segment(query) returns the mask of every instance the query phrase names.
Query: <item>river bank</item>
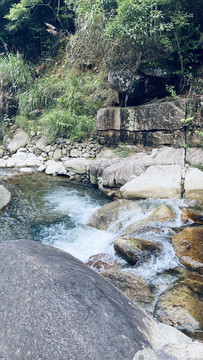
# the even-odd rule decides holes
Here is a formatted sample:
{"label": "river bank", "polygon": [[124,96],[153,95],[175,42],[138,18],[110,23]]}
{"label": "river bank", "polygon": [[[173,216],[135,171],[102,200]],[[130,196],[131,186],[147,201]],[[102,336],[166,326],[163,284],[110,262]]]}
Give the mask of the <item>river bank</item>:
{"label": "river bank", "polygon": [[201,148],[197,148],[177,149],[165,146],[155,148],[127,145],[121,145],[115,148],[109,148],[99,145],[95,142],[77,143],[72,143],[68,140],[58,138],[54,144],[46,145],[45,139],[39,134],[34,134],[30,137],[23,131],[18,131],[11,140],[8,136],[4,138],[4,145],[1,149],[0,154],[0,169],[11,169],[11,174],[23,174],[35,172],[44,172],[49,175],[65,175],[67,179],[97,185],[100,191],[110,197],[123,198],[131,199],[152,197],[157,198],[171,198],[169,197],[194,199],[202,203],[203,201],[203,173],[200,169],[203,162],[203,152]]}

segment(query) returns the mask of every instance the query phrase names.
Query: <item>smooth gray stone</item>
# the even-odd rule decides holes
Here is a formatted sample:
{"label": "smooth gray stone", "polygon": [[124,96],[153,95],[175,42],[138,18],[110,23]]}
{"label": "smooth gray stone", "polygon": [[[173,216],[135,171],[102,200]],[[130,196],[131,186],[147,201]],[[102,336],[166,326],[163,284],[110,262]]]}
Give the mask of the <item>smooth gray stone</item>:
{"label": "smooth gray stone", "polygon": [[0,335],[0,358],[7,360],[53,360],[132,360],[136,352],[145,348],[152,348],[146,336],[147,331],[144,321],[146,316],[140,309],[136,307],[120,292],[98,274],[81,262],[67,253],[51,247],[27,240],[18,240],[16,241],[8,241],[0,244]]}

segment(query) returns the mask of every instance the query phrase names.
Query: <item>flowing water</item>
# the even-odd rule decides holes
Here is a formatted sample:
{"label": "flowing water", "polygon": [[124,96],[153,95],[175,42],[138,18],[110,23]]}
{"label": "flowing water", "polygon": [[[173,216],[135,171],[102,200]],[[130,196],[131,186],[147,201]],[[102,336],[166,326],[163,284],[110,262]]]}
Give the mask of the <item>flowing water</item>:
{"label": "flowing water", "polygon": [[[100,194],[95,187],[82,184],[69,183],[65,177],[50,177],[43,174],[36,174],[12,178],[5,183],[8,190],[12,193],[13,197],[12,201],[7,207],[2,210],[0,218],[0,242],[8,240],[23,239],[38,241],[59,248],[70,253],[81,260],[87,262],[90,256],[103,253],[111,256],[118,262],[125,273],[134,273],[142,278],[153,290],[156,295],[155,299],[148,309],[144,306],[145,309],[152,313],[157,296],[160,293],[176,278],[177,274],[171,270],[180,265],[179,261],[174,252],[171,242],[172,235],[175,233],[173,229],[181,226],[181,212],[180,208],[184,205],[183,200],[155,200],[149,199],[136,201],[138,208],[134,210],[128,210],[121,212],[118,219],[109,226],[108,231],[98,230],[86,225],[88,220],[96,209],[111,201]],[[153,232],[153,228],[144,234],[144,238],[161,246],[161,254],[156,258],[152,257],[150,261],[137,267],[130,266],[123,260],[115,255],[113,246],[113,242],[115,238],[125,233],[125,229],[132,223],[148,217],[152,211],[161,204],[166,204],[176,213],[176,217],[173,221],[166,223],[160,227],[160,232]],[[143,238],[142,234],[135,237]],[[156,223],[156,227],[161,226]]]}
{"label": "flowing water", "polygon": [[0,221],[0,242],[7,240],[22,239],[22,238],[37,241],[60,248],[70,253],[83,261],[87,260],[89,256],[98,252],[103,252],[108,248],[110,235],[109,234],[86,226],[85,224],[93,212],[99,207],[109,201],[103,197],[92,187],[67,182],[67,178],[55,177],[56,178],[38,174],[29,176],[11,179],[6,185],[7,189],[12,193],[13,199],[9,206],[2,210]]}
{"label": "flowing water", "polygon": [[[0,242],[7,240],[24,239],[39,241],[43,243],[57,247],[70,253],[81,260],[86,262],[90,256],[101,253],[105,253],[114,257],[123,265],[125,271],[129,271],[129,267],[126,265],[125,261],[116,257],[113,247],[113,242],[116,237],[120,236],[131,223],[147,217],[156,207],[162,203],[167,203],[177,215],[175,220],[163,228],[160,234],[155,234],[149,231],[144,237],[151,241],[157,242],[162,245],[161,257],[155,258],[139,267],[134,270],[130,267],[131,271],[135,271],[137,275],[140,275],[152,283],[157,284],[162,288],[161,283],[165,287],[171,280],[171,276],[166,276],[164,271],[179,265],[179,262],[175,254],[171,244],[167,239],[172,235],[171,226],[176,227],[181,225],[179,205],[183,205],[181,200],[172,201],[156,200],[149,199],[138,201],[139,209],[126,211],[120,214],[120,218],[111,224],[108,231],[98,230],[94,228],[86,226],[88,220],[95,210],[110,201],[104,197],[94,187],[71,183],[62,177],[51,177],[41,174],[36,174],[18,178],[13,178],[6,183],[6,186],[13,196],[12,203],[1,212],[0,223]],[[117,225],[122,221],[122,227]]]}

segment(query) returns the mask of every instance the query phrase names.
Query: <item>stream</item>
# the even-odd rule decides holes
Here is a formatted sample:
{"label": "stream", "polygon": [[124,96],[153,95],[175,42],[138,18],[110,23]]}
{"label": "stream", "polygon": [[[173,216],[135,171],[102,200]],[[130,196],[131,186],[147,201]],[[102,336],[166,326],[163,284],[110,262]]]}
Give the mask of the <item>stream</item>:
{"label": "stream", "polygon": [[[180,208],[184,206],[183,200],[176,200],[172,199],[166,200],[153,199],[139,200],[137,202],[145,212],[134,211],[130,210],[120,215],[122,222],[122,228],[118,225],[118,221],[111,224],[107,231],[99,230],[86,225],[92,214],[100,207],[112,201],[104,197],[94,186],[68,182],[65,177],[54,177],[41,174],[34,174],[25,176],[10,178],[5,184],[8,190],[12,193],[13,199],[9,206],[2,210],[0,220],[0,243],[7,240],[24,239],[39,241],[45,244],[57,247],[71,254],[86,263],[91,256],[97,254],[107,254],[117,262],[124,273],[133,273],[143,279],[153,291],[155,298],[151,304],[139,304],[151,315],[158,295],[166,289],[168,285],[174,281],[177,277],[176,271],[172,269],[182,266],[176,256],[171,243],[168,239],[175,233],[173,229],[177,228],[182,226],[181,219],[181,212]],[[113,246],[114,239],[120,236],[131,223],[146,218],[159,204],[167,204],[176,214],[176,219],[170,222],[161,227],[161,231],[156,233],[150,231],[145,234],[145,239],[161,244],[161,255],[137,267],[130,266],[122,259],[116,255]]]}

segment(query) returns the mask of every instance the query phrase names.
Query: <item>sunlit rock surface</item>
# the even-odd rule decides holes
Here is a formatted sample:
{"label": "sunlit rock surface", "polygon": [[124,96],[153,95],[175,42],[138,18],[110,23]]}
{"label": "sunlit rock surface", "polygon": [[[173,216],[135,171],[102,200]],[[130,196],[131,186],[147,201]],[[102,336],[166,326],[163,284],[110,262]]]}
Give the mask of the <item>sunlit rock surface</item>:
{"label": "sunlit rock surface", "polygon": [[155,198],[181,198],[181,167],[177,165],[155,165],[149,167],[144,174],[136,177],[122,186],[120,190],[123,197],[129,199],[146,198],[150,197]]}
{"label": "sunlit rock surface", "polygon": [[200,225],[203,225],[203,213],[198,211],[194,211],[193,209],[185,209],[182,213],[181,218],[184,223],[191,222],[193,222]]}
{"label": "sunlit rock surface", "polygon": [[203,227],[193,227],[189,228],[189,227],[177,234],[173,236],[173,246],[176,253],[179,258],[180,262],[187,267],[191,269],[203,272]]}
{"label": "sunlit rock surface", "polygon": [[[134,306],[124,295],[95,272],[78,260],[67,253],[39,243],[25,240],[3,242],[0,246],[0,269],[1,273],[0,282],[0,355],[7,360],[38,359],[48,360],[52,359],[57,360],[124,360],[140,359],[139,354],[144,351],[151,352],[156,355],[158,360],[168,359],[173,360],[187,359],[192,350],[198,360],[202,357],[203,345],[193,341],[173,328],[166,325],[159,325],[150,318],[140,309]],[[168,349],[174,353],[175,357],[166,357]],[[181,346],[181,357],[177,356]]]}
{"label": "sunlit rock surface", "polygon": [[152,302],[154,297],[149,287],[144,281],[142,278],[136,275],[132,272],[127,271],[127,272],[123,271],[119,269],[115,270],[114,269],[110,270],[106,270],[101,273],[101,275],[107,279],[123,293],[135,303],[140,305],[141,307],[144,303],[146,305],[151,303]]}
{"label": "sunlit rock surface", "polygon": [[114,242],[114,248],[117,254],[123,258],[125,260],[131,265],[139,265],[150,260],[152,256],[156,256],[160,252],[160,248],[155,244],[151,242],[144,239],[135,238],[131,237],[119,237],[121,238],[117,238]]}
{"label": "sunlit rock surface", "polygon": [[198,334],[196,336],[203,340],[202,335],[201,337],[203,326],[203,319],[202,315],[203,307],[203,302],[201,296],[203,289],[203,276],[199,274],[190,272],[188,271],[182,279],[173,283],[160,295],[156,304],[154,314],[160,321],[165,323],[176,327],[181,330],[185,331],[188,333]]}

